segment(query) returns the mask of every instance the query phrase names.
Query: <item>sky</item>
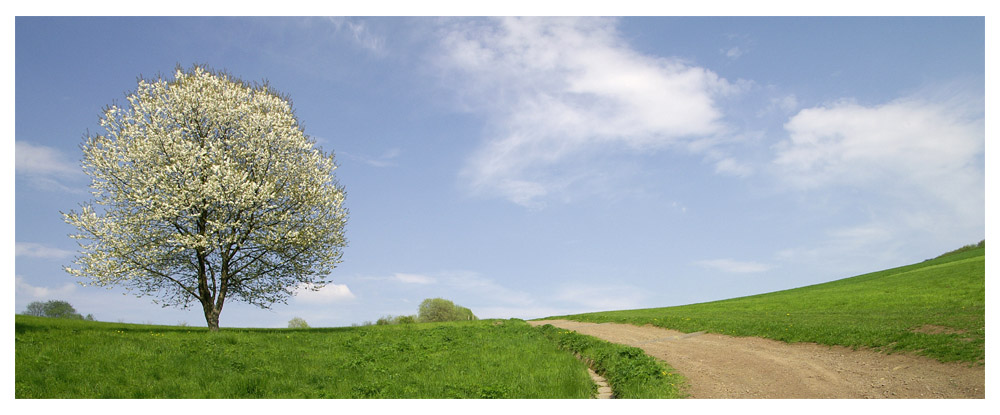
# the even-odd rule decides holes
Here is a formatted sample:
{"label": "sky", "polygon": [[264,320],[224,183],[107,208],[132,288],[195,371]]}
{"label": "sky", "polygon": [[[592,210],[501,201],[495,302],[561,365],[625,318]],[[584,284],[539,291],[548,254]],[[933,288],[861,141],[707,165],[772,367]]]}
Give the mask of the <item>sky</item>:
{"label": "sky", "polygon": [[80,254],[61,215],[92,199],[80,162],[83,136],[102,132],[98,120],[104,106],[123,103],[139,77],[171,79],[174,69],[203,63],[247,81],[264,81],[288,96],[306,133],[337,159],[336,177],[346,190],[348,246],[327,287],[266,309],[230,301],[220,316],[222,327],[283,327],[296,316],[316,327],[350,326],[386,316],[415,314],[422,299],[442,297],[469,308],[480,318],[534,318],[585,312],[683,305],[795,288],[917,262],[986,238],[985,21],[984,17],[809,17],[458,18],[418,17],[18,17],[13,21],[14,139],[6,142],[13,159],[14,273],[12,307],[20,314],[33,301],[63,300],[100,321],[205,326],[201,308],[163,308],[124,289],[88,286],[63,270]]}

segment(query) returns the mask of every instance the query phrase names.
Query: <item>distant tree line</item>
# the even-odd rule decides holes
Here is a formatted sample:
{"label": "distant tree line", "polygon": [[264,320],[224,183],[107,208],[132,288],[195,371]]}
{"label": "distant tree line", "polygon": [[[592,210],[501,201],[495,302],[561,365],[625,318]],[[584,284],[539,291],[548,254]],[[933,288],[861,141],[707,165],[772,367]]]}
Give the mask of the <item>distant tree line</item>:
{"label": "distant tree line", "polygon": [[470,309],[456,304],[452,301],[441,298],[434,298],[430,299],[426,299],[420,304],[417,315],[384,316],[378,319],[375,324],[380,325],[407,324],[433,322],[462,321],[479,320]]}
{"label": "distant tree line", "polygon": [[34,301],[28,305],[24,313],[25,315],[58,318],[76,319],[94,321],[93,315],[89,314],[85,317],[78,313],[71,304],[65,301],[55,300],[44,302]]}

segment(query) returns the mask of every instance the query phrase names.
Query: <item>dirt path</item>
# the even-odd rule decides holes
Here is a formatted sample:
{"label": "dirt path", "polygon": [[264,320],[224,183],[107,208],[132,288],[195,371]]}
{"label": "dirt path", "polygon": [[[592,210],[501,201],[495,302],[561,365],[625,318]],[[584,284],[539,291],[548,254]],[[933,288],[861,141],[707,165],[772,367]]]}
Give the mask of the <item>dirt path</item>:
{"label": "dirt path", "polygon": [[663,360],[687,378],[689,385],[687,391],[691,398],[985,398],[985,370],[983,366],[972,367],[962,364],[945,364],[923,357],[897,354],[888,355],[870,351],[803,343],[789,344],[768,339],[734,337],[716,334],[686,333],[648,326],[641,327],[614,323],[585,323],[561,320],[529,321],[533,325],[549,324],[606,340],[641,348],[648,354]]}

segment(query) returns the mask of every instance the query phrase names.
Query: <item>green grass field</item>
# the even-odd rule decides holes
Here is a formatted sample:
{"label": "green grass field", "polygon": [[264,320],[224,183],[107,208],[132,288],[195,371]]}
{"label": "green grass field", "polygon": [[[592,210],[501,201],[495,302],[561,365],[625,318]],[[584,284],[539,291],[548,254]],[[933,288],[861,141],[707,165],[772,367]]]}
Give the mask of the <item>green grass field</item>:
{"label": "green grass field", "polygon": [[597,390],[586,372],[585,364],[521,320],[511,320],[319,329],[224,329],[216,334],[200,328],[119,324],[19,316],[15,320],[15,397],[20,398],[588,398]]}
{"label": "green grass field", "polygon": [[[15,398],[589,398],[596,390],[577,354],[593,362],[594,368],[608,379],[618,398],[674,398],[684,380],[667,366],[632,347],[617,345],[550,326],[535,328],[517,319],[337,328],[287,329],[225,329],[215,334],[204,328],[108,323],[16,315],[15,320]],[[985,364],[985,246],[963,248],[933,260],[813,286],[722,301],[676,307],[615,311],[555,317],[580,321],[649,324],[688,332],[707,331],[739,336],[757,336],[786,341],[873,348],[887,352],[911,352],[943,360]]]}
{"label": "green grass field", "polygon": [[615,322],[643,325],[648,324],[687,332],[704,331],[740,336],[756,336],[791,342],[813,342],[822,344],[872,348],[888,353],[905,351],[931,357],[943,361],[956,361],[982,364],[985,358],[985,245],[967,247],[925,262],[806,287],[728,300],[674,307],[603,312],[551,317],[545,319],[567,319],[586,322]]}

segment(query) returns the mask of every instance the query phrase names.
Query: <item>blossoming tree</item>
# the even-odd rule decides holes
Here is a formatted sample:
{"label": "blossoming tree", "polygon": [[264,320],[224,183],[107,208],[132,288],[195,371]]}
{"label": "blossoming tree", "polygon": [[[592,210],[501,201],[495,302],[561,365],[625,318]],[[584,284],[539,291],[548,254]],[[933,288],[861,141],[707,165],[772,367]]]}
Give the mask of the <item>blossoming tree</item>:
{"label": "blossoming tree", "polygon": [[325,280],[341,260],[347,211],[343,206],[344,192],[332,173],[336,167],[332,154],[324,154],[304,133],[288,101],[266,85],[252,85],[200,66],[187,71],[178,68],[172,81],[139,79],[137,90],[127,97],[128,106],[107,106],[100,123],[107,133],[85,137],[82,167],[92,179],[91,187],[95,200],[63,215],[66,221],[76,227],[81,253],[66,271],[100,286],[122,285],[141,296],[156,295],[155,304],[186,307],[196,300],[202,306],[209,329],[218,331],[220,314],[228,298],[267,308],[278,302],[284,303],[298,289],[318,289],[330,282]]}

